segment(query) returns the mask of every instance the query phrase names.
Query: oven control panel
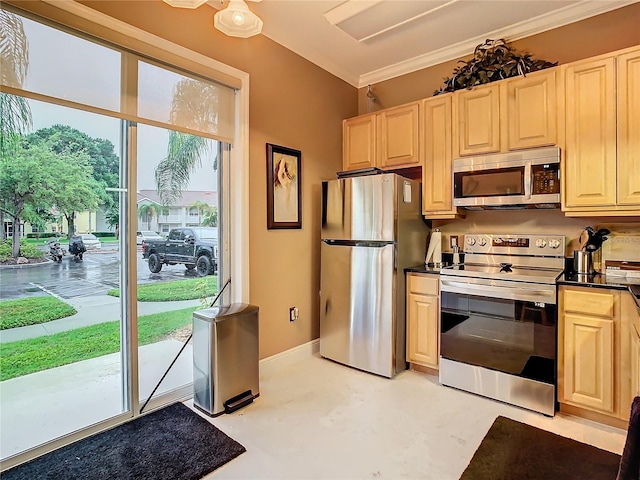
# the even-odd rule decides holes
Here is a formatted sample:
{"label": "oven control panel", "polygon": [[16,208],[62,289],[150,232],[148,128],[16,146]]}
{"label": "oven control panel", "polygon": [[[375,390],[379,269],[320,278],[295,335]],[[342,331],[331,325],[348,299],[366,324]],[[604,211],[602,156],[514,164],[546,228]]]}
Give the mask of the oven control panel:
{"label": "oven control panel", "polygon": [[565,254],[565,237],[561,235],[531,235],[509,234],[465,234],[464,239],[464,253],[498,254],[563,257]]}

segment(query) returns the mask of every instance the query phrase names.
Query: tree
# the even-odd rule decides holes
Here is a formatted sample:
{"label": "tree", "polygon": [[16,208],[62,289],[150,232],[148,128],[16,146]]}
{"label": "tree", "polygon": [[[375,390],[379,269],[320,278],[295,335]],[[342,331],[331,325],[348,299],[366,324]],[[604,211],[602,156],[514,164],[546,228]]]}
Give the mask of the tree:
{"label": "tree", "polygon": [[213,207],[205,212],[201,224],[203,226],[217,227],[218,221],[218,207]]}
{"label": "tree", "polygon": [[191,206],[198,209],[198,225],[200,225],[202,220],[203,214],[205,214],[211,210],[211,206],[205,202],[199,201],[195,201]]}
{"label": "tree", "polygon": [[51,127],[41,129],[28,136],[29,143],[36,143],[41,142],[49,146],[52,151],[61,154],[71,154],[82,153],[87,155],[92,174],[98,185],[98,194],[100,198],[100,203],[108,208],[118,204],[118,192],[107,192],[105,188],[117,188],[119,184],[119,157],[114,153],[115,147],[109,140],[92,137],[74,128],[67,125],[56,124]]}
{"label": "tree", "polygon": [[[18,88],[22,86],[27,73],[29,56],[27,39],[21,19],[16,15],[6,10],[0,9],[0,68],[1,81],[2,85],[10,85]],[[28,101],[24,98],[0,92],[0,159],[13,153],[18,146],[21,135],[31,128],[32,119]],[[8,205],[4,197],[0,202],[0,240],[5,240],[4,215]]]}
{"label": "tree", "polygon": [[115,229],[115,237],[119,239],[119,210],[117,206],[112,206],[106,211],[105,216],[105,220],[109,227]]}
{"label": "tree", "polygon": [[147,230],[151,230],[150,224],[153,217],[158,215],[160,210],[161,206],[156,203],[147,203],[139,205],[138,210],[138,217],[142,220],[147,222]]}
{"label": "tree", "polygon": [[20,148],[15,150],[13,155],[5,155],[1,156],[2,175],[0,175],[0,195],[3,199],[3,212],[9,217],[13,223],[12,257],[18,257],[20,253],[20,238],[19,231],[25,209],[30,205],[38,205],[43,202],[47,186],[52,183],[49,170],[40,167],[55,160],[53,153],[43,148],[34,149],[27,153],[25,149]]}
{"label": "tree", "polygon": [[155,171],[155,179],[159,196],[164,204],[170,204],[182,196],[182,190],[189,184],[189,180],[192,170],[202,164],[202,156],[209,148],[209,141],[205,138],[174,131],[169,131],[169,137],[167,157],[158,164]]}
{"label": "tree", "polygon": [[69,231],[73,232],[73,220],[76,211],[94,208],[97,203],[95,181],[91,176],[91,170],[86,157],[81,154],[69,155],[56,154],[43,145],[28,145],[24,142],[13,154],[2,157],[2,174],[0,178],[0,195],[7,206],[5,213],[11,217],[14,227],[12,247],[12,257],[19,257],[20,247],[18,230],[25,217],[34,216],[37,212],[50,211],[54,204],[69,220]]}
{"label": "tree", "polygon": [[69,235],[75,234],[75,223],[76,213],[82,211],[92,211],[97,209],[100,199],[99,194],[100,186],[97,181],[93,178],[88,156],[85,153],[78,153],[56,154],[57,161],[55,167],[56,184],[51,195],[53,204],[64,216],[67,221],[67,230]]}
{"label": "tree", "polygon": [[[168,204],[180,197],[183,189],[187,187],[192,170],[201,164],[203,156],[211,149],[213,141],[203,137],[174,131],[170,131],[166,158],[162,160],[156,168],[155,175],[158,194],[164,203]],[[218,94],[216,85],[193,79],[185,78],[176,84],[174,88],[170,118],[172,124],[184,126],[203,132],[218,133]],[[214,168],[218,168],[215,161]]]}

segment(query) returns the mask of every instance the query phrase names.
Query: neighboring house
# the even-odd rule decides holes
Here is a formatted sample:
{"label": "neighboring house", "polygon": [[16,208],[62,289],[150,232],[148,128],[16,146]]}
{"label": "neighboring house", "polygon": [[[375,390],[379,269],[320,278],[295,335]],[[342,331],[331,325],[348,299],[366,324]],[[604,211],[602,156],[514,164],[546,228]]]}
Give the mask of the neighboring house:
{"label": "neighboring house", "polygon": [[[156,215],[150,215],[149,218],[142,218],[138,217],[137,224],[137,230],[148,230],[155,231],[162,234],[167,234],[171,228],[194,226],[200,225],[202,218],[202,212],[193,205],[202,204],[206,204],[213,208],[218,206],[218,196],[217,192],[207,191],[185,191],[181,197],[173,202],[171,206],[161,206]],[[137,200],[138,210],[142,205],[149,204],[163,205],[158,193],[154,190],[138,190]]]}
{"label": "neighboring house", "polygon": [[[92,212],[85,211],[76,213],[75,223],[76,233],[89,233],[99,231],[108,231],[112,230],[106,223],[103,211]],[[60,222],[56,223],[47,223],[44,227],[40,229],[36,226],[28,222],[22,222],[19,235],[23,237],[30,233],[41,233],[60,232],[65,235],[67,234],[67,221],[63,216]],[[5,219],[4,224],[5,235],[10,238],[13,234],[13,222],[9,221]]]}

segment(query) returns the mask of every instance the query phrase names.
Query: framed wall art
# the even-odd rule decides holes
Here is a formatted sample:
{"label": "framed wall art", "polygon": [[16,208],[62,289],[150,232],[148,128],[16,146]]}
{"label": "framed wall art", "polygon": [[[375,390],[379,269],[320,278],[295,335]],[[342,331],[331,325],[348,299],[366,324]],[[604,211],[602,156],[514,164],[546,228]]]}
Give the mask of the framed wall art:
{"label": "framed wall art", "polygon": [[302,223],[302,216],[301,151],[267,143],[266,147],[267,157],[267,229],[301,229]]}

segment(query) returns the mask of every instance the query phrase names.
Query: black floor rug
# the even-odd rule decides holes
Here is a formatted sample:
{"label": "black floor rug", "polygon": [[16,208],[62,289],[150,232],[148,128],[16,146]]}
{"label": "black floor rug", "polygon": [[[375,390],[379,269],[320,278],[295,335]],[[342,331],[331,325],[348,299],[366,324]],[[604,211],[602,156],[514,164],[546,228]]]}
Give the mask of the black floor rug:
{"label": "black floor rug", "polygon": [[104,479],[169,480],[197,480],[246,451],[244,447],[219,430],[183,404],[177,403],[109,430],[84,439],[4,472],[0,476],[1,480],[100,480]]}
{"label": "black floor rug", "polygon": [[620,462],[620,456],[574,440],[570,439],[500,416],[495,421],[481,443],[463,474],[460,480],[553,480],[557,479],[568,480],[615,480]]}

